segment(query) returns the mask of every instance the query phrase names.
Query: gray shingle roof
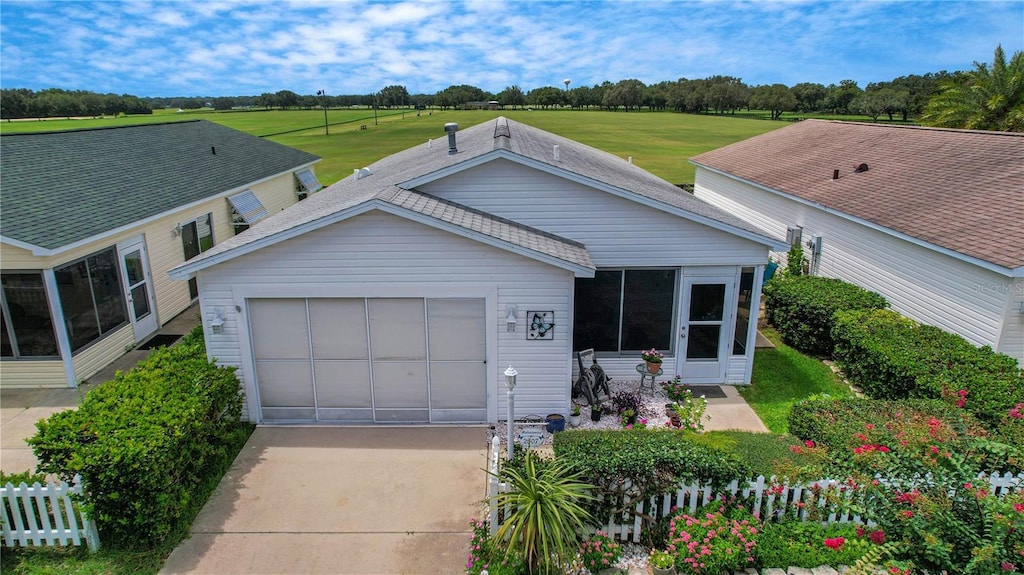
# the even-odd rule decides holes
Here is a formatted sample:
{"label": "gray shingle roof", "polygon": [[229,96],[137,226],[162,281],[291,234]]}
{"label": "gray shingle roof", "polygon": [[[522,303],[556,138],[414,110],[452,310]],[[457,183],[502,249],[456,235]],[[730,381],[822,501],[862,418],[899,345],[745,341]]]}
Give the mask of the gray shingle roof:
{"label": "gray shingle roof", "polygon": [[201,120],[162,124],[30,134],[5,134],[0,137],[0,232],[4,237],[48,249],[58,248],[251,183],[320,160],[317,156],[207,121]]}
{"label": "gray shingle roof", "polygon": [[[615,156],[585,145],[502,117],[457,132],[457,154],[449,154],[446,137],[406,149],[369,165],[370,175],[360,178],[353,174],[311,197],[265,220],[245,233],[231,238],[198,256],[184,266],[190,268],[250,244],[262,245],[276,235],[332,216],[370,201],[380,201],[415,214],[430,217],[539,253],[592,269],[594,265],[584,247],[577,242],[416,191],[415,185],[499,154],[553,168],[577,176],[590,183],[616,189],[640,199],[647,199],[691,214],[697,219],[719,223],[721,227],[773,242],[762,230],[696,198],[673,185]],[[559,161],[553,158],[554,145],[559,145]]]}
{"label": "gray shingle roof", "polygon": [[[977,259],[1011,269],[1024,265],[1024,134],[899,126],[817,120],[808,120],[693,157],[693,162],[850,215]],[[854,167],[866,162],[867,172],[854,173]],[[840,170],[840,179],[832,180],[834,169]]]}

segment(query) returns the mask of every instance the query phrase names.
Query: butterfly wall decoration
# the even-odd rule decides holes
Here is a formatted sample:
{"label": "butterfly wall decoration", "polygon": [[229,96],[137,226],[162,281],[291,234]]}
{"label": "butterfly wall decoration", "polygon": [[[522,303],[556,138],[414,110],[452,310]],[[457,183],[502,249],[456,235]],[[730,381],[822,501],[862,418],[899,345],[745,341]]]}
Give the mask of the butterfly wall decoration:
{"label": "butterfly wall decoration", "polygon": [[529,324],[527,335],[527,340],[552,340],[554,333],[554,311],[529,311],[527,315]]}

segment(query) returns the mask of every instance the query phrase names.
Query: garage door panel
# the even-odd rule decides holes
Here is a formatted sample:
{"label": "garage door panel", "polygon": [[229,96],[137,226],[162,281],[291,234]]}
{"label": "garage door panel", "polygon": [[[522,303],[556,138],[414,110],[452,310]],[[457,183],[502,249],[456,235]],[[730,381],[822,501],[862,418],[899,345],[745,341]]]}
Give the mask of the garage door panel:
{"label": "garage door panel", "polygon": [[384,410],[378,409],[375,412],[377,423],[424,423],[429,422],[429,411],[426,409],[388,409]]}
{"label": "garage door panel", "polygon": [[438,362],[430,361],[430,400],[432,409],[461,408],[486,408],[486,369],[484,363],[448,362]]}
{"label": "garage door panel", "polygon": [[486,354],[485,343],[485,307],[483,299],[427,299],[428,338],[431,360],[483,360]]}
{"label": "garage door panel", "polygon": [[264,407],[313,407],[314,401],[311,367],[309,361],[295,360],[256,361],[257,377],[261,402]]}
{"label": "garage door panel", "polygon": [[317,359],[341,359],[350,360],[365,359],[368,354],[368,348],[366,324],[366,301],[362,298],[334,298],[330,299],[309,299],[310,332],[313,339],[313,357]]}
{"label": "garage door panel", "polygon": [[425,315],[422,298],[377,298],[367,300],[369,318],[372,360],[403,360],[426,359]]}
{"label": "garage door panel", "polygon": [[253,349],[255,357],[260,360],[273,359],[294,359],[310,357],[309,335],[306,311],[306,301],[302,299],[257,299],[249,301],[249,311],[253,341]]}
{"label": "garage door panel", "polygon": [[487,419],[486,409],[432,409],[430,413],[432,423],[485,423]]}
{"label": "garage door panel", "polygon": [[310,422],[315,420],[316,416],[315,410],[311,407],[307,408],[271,408],[265,407],[261,409],[265,421],[282,422]]}
{"label": "garage door panel", "polygon": [[368,408],[364,409],[354,408],[321,408],[317,409],[318,421],[328,421],[352,423],[373,423],[373,410]]}
{"label": "garage door panel", "polygon": [[374,401],[377,409],[398,407],[405,408],[427,407],[427,369],[426,362],[374,362],[372,366],[374,387]]}
{"label": "garage door panel", "polygon": [[321,408],[368,408],[372,407],[370,368],[368,361],[336,361],[314,360],[314,373],[316,380],[317,406]]}

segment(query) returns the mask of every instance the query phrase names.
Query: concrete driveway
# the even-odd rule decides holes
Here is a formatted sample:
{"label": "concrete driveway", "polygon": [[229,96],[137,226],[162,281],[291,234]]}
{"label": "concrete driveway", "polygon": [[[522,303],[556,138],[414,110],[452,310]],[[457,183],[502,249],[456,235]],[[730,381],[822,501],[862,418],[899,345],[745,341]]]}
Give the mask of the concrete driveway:
{"label": "concrete driveway", "polygon": [[194,523],[189,537],[171,554],[160,574],[198,573],[205,574],[438,574],[463,572],[472,531],[468,523],[481,515],[481,503],[486,494],[486,432],[485,428],[421,427],[258,427]]}

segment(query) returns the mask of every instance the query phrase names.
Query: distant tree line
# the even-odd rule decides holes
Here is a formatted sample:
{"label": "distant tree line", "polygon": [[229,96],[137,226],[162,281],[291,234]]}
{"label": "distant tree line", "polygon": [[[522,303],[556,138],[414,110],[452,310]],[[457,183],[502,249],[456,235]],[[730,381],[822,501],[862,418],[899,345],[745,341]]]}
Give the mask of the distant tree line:
{"label": "distant tree line", "polygon": [[0,91],[0,109],[4,118],[143,113],[162,108],[193,109],[211,107],[217,110],[244,109],[312,109],[360,106],[385,108],[410,107],[468,108],[494,103],[514,109],[524,107],[548,108],[599,109],[618,111],[663,110],[700,114],[734,114],[746,110],[768,110],[772,119],[779,119],[787,112],[845,115],[860,114],[877,121],[882,116],[907,122],[913,117],[931,125],[1024,131],[1024,54],[1016,52],[1008,64],[1000,46],[996,48],[993,65],[975,63],[972,71],[902,76],[887,82],[869,83],[863,89],[851,78],[835,84],[799,83],[791,87],[781,84],[749,86],[737,77],[717,75],[701,79],[684,78],[647,85],[636,78],[572,88],[545,86],[526,91],[514,84],[495,94],[471,85],[452,85],[433,94],[410,94],[404,85],[391,85],[371,94],[349,95],[303,95],[287,90],[255,96],[143,98],[128,95],[98,94],[83,91],[6,89]]}
{"label": "distant tree line", "polygon": [[53,88],[40,91],[34,91],[27,89],[0,89],[0,118],[5,119],[26,118],[118,115],[123,114],[152,114],[152,107],[144,100],[132,95],[102,94],[79,90],[71,91]]}

